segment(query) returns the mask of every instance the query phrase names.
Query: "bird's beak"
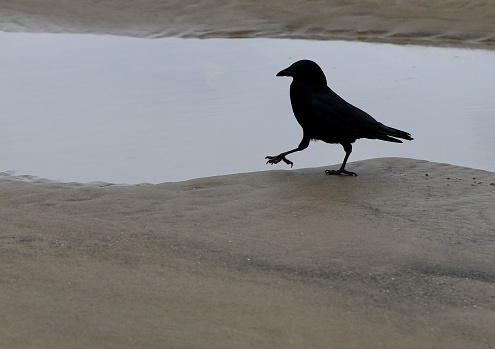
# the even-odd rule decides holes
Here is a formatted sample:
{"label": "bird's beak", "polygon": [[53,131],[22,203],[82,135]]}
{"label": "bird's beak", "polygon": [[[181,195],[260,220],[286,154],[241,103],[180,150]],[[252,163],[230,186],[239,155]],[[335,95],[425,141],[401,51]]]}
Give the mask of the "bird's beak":
{"label": "bird's beak", "polygon": [[293,76],[293,73],[288,69],[290,68],[287,68],[283,70],[276,74],[276,76]]}

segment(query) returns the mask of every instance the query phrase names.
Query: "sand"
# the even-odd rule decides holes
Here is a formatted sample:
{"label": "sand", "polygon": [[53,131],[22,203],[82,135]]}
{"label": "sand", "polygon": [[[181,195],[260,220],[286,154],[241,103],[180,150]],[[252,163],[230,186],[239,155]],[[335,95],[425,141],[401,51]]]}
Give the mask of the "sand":
{"label": "sand", "polygon": [[[495,348],[495,173],[405,158],[382,158],[350,163],[347,168],[359,173],[358,177],[325,177],[323,168],[268,171],[198,179],[175,183],[127,185],[63,183],[31,177],[0,173],[0,348]],[[146,1],[138,2],[92,1],[15,1],[0,2],[0,29],[6,31],[73,32],[138,36],[225,37],[288,37],[365,40],[492,47],[494,5],[484,1],[397,1],[392,3],[339,1],[325,1],[329,13],[313,11],[324,1],[309,2],[304,7],[298,2],[179,2]]]}
{"label": "sand", "polygon": [[210,38],[216,37],[241,38],[259,37],[317,39],[321,40],[336,39],[436,45],[450,45],[493,48],[495,44],[495,3],[491,1],[469,0],[404,0],[388,1],[366,0],[335,0],[291,1],[273,0],[266,1],[238,0],[223,1],[219,0],[143,0],[139,1],[119,0],[77,0],[1,0],[0,5],[0,31],[21,31],[110,34],[143,37],[161,37],[168,36]]}
{"label": "sand", "polygon": [[0,346],[4,348],[134,347],[187,348],[492,348],[495,341],[495,230],[495,173],[409,159],[385,158],[352,163],[348,167],[361,174],[357,177],[327,177],[321,168],[249,173],[154,185],[115,186],[102,183],[85,184],[61,183],[2,174],[0,182],[1,280],[0,299],[1,309]]}

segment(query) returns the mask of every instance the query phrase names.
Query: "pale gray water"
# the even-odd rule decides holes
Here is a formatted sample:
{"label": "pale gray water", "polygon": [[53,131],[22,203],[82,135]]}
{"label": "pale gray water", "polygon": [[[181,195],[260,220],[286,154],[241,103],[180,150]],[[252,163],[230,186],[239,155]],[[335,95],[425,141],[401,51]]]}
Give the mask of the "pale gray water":
{"label": "pale gray water", "polygon": [[[492,154],[495,143],[495,52],[487,51],[344,42],[262,39],[136,39],[123,37],[55,34],[22,34],[0,33],[0,65],[2,81],[0,88],[0,171],[12,171],[56,180],[85,182],[96,181],[126,183],[175,181],[206,176],[273,169],[288,169],[285,164],[266,166],[264,156],[275,155],[298,145],[302,132],[292,114],[288,96],[290,78],[276,78],[275,74],[298,59],[309,58],[319,63],[326,74],[330,86],[345,99],[363,109],[385,124],[410,132],[416,140],[402,144],[365,140],[357,140],[350,161],[389,156],[417,158],[495,171],[495,161]],[[289,156],[297,168],[340,164],[344,155],[340,145],[328,145],[321,142],[311,144],[307,150]]]}

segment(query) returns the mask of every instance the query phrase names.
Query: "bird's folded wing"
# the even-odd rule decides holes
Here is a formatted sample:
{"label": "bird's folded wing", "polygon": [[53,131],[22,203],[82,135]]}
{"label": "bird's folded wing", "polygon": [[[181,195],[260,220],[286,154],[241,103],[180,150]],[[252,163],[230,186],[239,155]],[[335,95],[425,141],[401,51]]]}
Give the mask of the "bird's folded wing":
{"label": "bird's folded wing", "polygon": [[325,94],[316,96],[312,100],[309,107],[312,111],[312,113],[322,127],[335,129],[347,134],[353,138],[362,138],[379,139],[387,141],[402,143],[401,141],[391,137],[397,136],[403,138],[395,131],[399,131],[384,125],[376,120],[364,111],[350,104],[339,97],[335,99],[335,96]]}

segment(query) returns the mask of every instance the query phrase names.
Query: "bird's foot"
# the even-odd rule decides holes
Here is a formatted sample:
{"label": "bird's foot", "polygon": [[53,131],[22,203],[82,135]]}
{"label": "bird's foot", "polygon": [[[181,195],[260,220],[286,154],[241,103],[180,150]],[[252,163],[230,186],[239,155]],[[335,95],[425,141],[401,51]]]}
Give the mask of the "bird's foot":
{"label": "bird's foot", "polygon": [[344,169],[341,169],[337,170],[327,170],[324,172],[328,175],[337,175],[344,174],[352,176],[357,176],[357,174],[353,172],[348,171]]}
{"label": "bird's foot", "polygon": [[285,156],[278,155],[276,156],[266,156],[265,159],[267,159],[266,165],[267,164],[276,164],[282,161],[291,166],[292,168],[293,164],[290,160],[289,160],[285,158]]}

